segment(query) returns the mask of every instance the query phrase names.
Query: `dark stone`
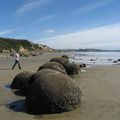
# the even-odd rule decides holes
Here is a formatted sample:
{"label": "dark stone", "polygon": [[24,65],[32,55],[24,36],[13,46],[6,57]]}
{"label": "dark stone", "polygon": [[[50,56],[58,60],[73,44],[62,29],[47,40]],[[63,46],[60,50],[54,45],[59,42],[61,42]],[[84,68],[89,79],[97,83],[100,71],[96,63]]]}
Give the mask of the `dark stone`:
{"label": "dark stone", "polygon": [[113,61],[113,63],[117,63],[117,61]]}
{"label": "dark stone", "polygon": [[45,69],[41,70],[32,75],[30,80],[31,85],[29,91],[29,93],[26,99],[26,108],[28,113],[40,114],[51,113],[58,113],[62,112],[69,111],[76,109],[81,105],[81,101],[82,95],[80,88],[79,88],[74,80],[68,76],[61,73],[55,70],[49,69]]}
{"label": "dark stone", "polygon": [[56,70],[62,73],[67,75],[65,68],[59,63],[57,62],[49,62],[39,67],[38,71],[42,70],[43,69],[51,69]]}
{"label": "dark stone", "polygon": [[63,66],[67,64],[68,62],[69,64],[69,59],[61,57],[56,57],[58,58],[53,58],[49,61],[52,62],[57,62],[63,65]]}
{"label": "dark stone", "polygon": [[94,59],[90,59],[90,61],[97,61]]}
{"label": "dark stone", "polygon": [[67,55],[62,55],[62,58],[70,59],[69,58]]}
{"label": "dark stone", "polygon": [[32,71],[24,71],[22,72],[15,76],[15,77],[12,82],[10,86],[12,89],[17,89],[21,90],[25,92],[28,88],[29,86],[29,82],[30,78],[33,73]]}
{"label": "dark stone", "polygon": [[86,66],[86,64],[82,63],[80,64],[79,65],[80,68],[85,68]]}
{"label": "dark stone", "polygon": [[120,59],[119,59],[116,61],[120,61]]}
{"label": "dark stone", "polygon": [[81,69],[83,66],[82,64],[79,65]]}
{"label": "dark stone", "polygon": [[73,63],[69,63],[65,65],[64,66],[68,75],[72,75],[79,74],[80,68],[81,67],[77,64]]}
{"label": "dark stone", "polygon": [[83,63],[83,67],[85,68],[86,66],[87,65]]}

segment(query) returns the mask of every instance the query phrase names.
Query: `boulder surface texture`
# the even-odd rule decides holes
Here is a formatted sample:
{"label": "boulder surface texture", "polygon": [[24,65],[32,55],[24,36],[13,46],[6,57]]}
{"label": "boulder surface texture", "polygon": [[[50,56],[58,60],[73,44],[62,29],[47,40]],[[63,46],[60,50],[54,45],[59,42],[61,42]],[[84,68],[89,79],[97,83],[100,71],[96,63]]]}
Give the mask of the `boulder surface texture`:
{"label": "boulder surface texture", "polygon": [[26,106],[27,112],[32,113],[38,113],[42,114],[47,113],[57,113],[62,112],[69,111],[73,110],[77,108],[81,105],[81,100],[82,94],[80,89],[74,80],[68,76],[61,73],[55,70],[49,69],[44,69],[42,70],[41,70],[32,75],[30,79],[30,86],[29,93],[26,99]]}
{"label": "boulder surface texture", "polygon": [[69,64],[69,59],[68,59],[64,57],[56,57],[58,58],[53,58],[49,61],[56,62],[57,62],[63,65],[63,66],[67,64],[68,62]]}
{"label": "boulder surface texture", "polygon": [[81,67],[77,64],[73,63],[69,63],[65,65],[64,66],[66,71],[68,75],[72,75],[79,74],[80,68]]}
{"label": "boulder surface texture", "polygon": [[33,75],[34,72],[30,71],[24,71],[16,75],[11,84],[10,87],[13,89],[26,90],[28,88],[29,84],[29,82],[31,75]]}
{"label": "boulder surface texture", "polygon": [[50,62],[46,63],[43,65],[39,67],[38,71],[42,70],[43,69],[51,69],[56,70],[62,73],[67,75],[65,68],[59,63],[57,62]]}

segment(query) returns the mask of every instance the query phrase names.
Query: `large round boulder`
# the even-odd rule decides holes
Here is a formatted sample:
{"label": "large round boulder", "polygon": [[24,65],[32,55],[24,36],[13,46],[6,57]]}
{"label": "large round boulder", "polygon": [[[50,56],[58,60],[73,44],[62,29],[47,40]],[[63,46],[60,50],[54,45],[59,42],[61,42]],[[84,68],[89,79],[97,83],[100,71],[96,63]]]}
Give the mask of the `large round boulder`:
{"label": "large round boulder", "polygon": [[62,55],[62,58],[70,59],[69,58],[67,55]]}
{"label": "large round boulder", "polygon": [[63,66],[67,64],[68,62],[69,64],[69,59],[68,59],[64,57],[56,57],[58,58],[53,58],[49,61],[52,62],[57,62],[63,65]]}
{"label": "large round boulder", "polygon": [[80,68],[81,67],[77,64],[73,63],[69,63],[64,66],[68,75],[72,75],[79,74]]}
{"label": "large round boulder", "polygon": [[27,90],[27,89],[29,86],[29,82],[31,75],[33,75],[34,72],[30,71],[24,71],[16,75],[12,82],[10,86],[12,89],[16,89],[23,90],[23,91]]}
{"label": "large round boulder", "polygon": [[43,65],[39,67],[38,71],[42,70],[43,69],[51,69],[56,70],[62,73],[67,75],[65,68],[59,63],[57,62],[50,62],[46,63]]}
{"label": "large round boulder", "polygon": [[55,70],[49,69],[44,69],[42,70],[41,70],[32,75],[30,79],[30,86],[29,93],[26,99],[26,106],[27,112],[36,114],[53,113],[57,113],[62,112],[69,111],[73,110],[77,108],[81,105],[81,100],[82,94],[80,89],[74,80],[68,76],[61,73]]}

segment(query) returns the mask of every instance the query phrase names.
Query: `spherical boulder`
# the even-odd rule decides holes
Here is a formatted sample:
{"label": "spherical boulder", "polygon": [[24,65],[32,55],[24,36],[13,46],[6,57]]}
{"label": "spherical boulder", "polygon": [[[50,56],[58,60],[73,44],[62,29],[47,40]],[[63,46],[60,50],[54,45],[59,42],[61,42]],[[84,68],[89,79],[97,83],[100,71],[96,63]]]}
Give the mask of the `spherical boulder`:
{"label": "spherical boulder", "polygon": [[116,60],[119,62],[120,62],[120,59]]}
{"label": "spherical boulder", "polygon": [[12,82],[10,86],[12,90],[13,89],[16,89],[23,90],[23,91],[27,89],[29,86],[29,82],[31,75],[35,72],[29,71],[24,71],[16,75]]}
{"label": "spherical boulder", "polygon": [[79,74],[80,68],[81,67],[77,64],[73,63],[69,63],[64,66],[68,75],[72,75]]}
{"label": "spherical boulder", "polygon": [[62,55],[62,58],[70,59],[69,58],[67,55]]}
{"label": "spherical boulder", "polygon": [[26,108],[27,112],[37,114],[53,113],[57,113],[62,112],[69,111],[73,110],[77,108],[81,105],[81,102],[82,94],[80,89],[74,80],[68,76],[63,74],[62,73],[55,70],[49,69],[45,69],[41,70],[32,75],[30,79],[30,86],[29,93],[26,99]]}
{"label": "spherical boulder", "polygon": [[84,63],[82,63],[80,64],[79,65],[80,68],[85,68],[86,66],[86,64]]}
{"label": "spherical boulder", "polygon": [[84,69],[86,66],[86,64],[84,62],[83,65]]}
{"label": "spherical boulder", "polygon": [[69,63],[69,59],[61,57],[56,57],[58,58],[53,58],[49,61],[52,62],[57,62],[63,65],[63,66],[68,63]]}
{"label": "spherical boulder", "polygon": [[67,75],[65,68],[59,63],[57,62],[50,62],[46,63],[43,65],[39,67],[38,71],[42,70],[43,69],[48,69],[46,68],[56,70],[62,73]]}
{"label": "spherical boulder", "polygon": [[78,65],[80,66],[78,67],[83,68],[83,65],[81,64]]}

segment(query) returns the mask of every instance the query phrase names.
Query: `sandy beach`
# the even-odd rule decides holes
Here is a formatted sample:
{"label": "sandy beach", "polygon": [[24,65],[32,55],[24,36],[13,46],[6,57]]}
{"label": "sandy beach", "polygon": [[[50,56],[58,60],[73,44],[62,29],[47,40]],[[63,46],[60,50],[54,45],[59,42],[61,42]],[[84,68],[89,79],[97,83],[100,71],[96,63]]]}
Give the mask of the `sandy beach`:
{"label": "sandy beach", "polygon": [[11,108],[10,110],[10,104],[21,103],[19,104],[24,103],[24,97],[19,96],[15,95],[11,89],[9,89],[9,86],[15,76],[16,75],[22,71],[28,71],[30,70],[36,72],[40,65],[41,65],[47,62],[52,58],[58,56],[59,56],[63,53],[43,53],[45,54],[35,57],[22,57],[20,61],[22,69],[23,70],[18,70],[18,66],[13,70],[11,69],[13,64],[14,64],[14,58],[7,55],[0,55],[0,120],[11,120],[9,119],[16,120],[120,120],[120,76],[120,66],[116,65],[112,66],[96,66],[82,69],[85,70],[78,75],[72,77],[77,82],[80,87],[83,94],[82,104],[80,108],[74,111],[57,114],[37,115],[31,115],[27,113],[21,108],[21,109],[14,110]]}

